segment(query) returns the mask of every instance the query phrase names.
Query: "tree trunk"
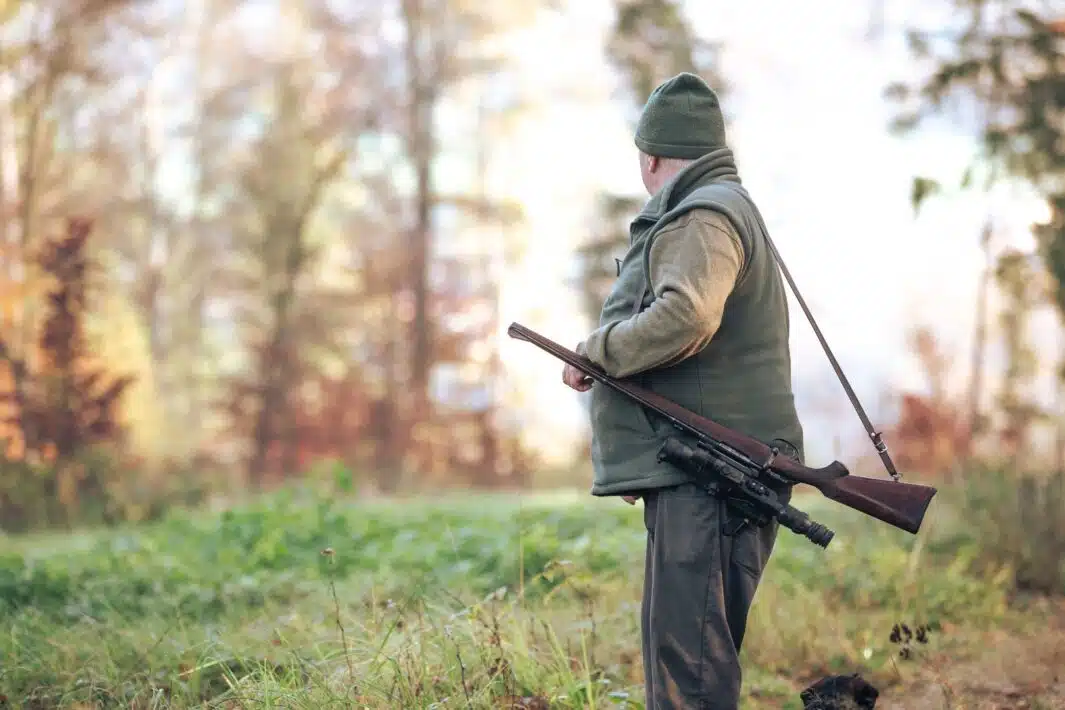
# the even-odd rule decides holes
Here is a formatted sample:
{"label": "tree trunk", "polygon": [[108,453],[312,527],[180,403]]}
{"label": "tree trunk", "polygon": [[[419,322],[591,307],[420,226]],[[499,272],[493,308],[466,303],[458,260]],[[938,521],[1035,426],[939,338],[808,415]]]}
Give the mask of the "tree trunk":
{"label": "tree trunk", "polygon": [[982,430],[981,407],[985,355],[987,338],[987,312],[990,284],[993,274],[993,266],[991,256],[991,241],[992,235],[990,223],[984,226],[981,238],[981,244],[985,257],[985,266],[980,281],[976,304],[975,327],[970,377],[968,423],[969,431],[969,440],[967,450],[969,456],[973,455],[976,442]]}
{"label": "tree trunk", "polygon": [[269,341],[263,353],[259,374],[260,380],[261,402],[254,427],[252,455],[249,460],[248,479],[260,488],[265,478],[265,470],[270,449],[277,439],[279,430],[284,430],[285,413],[283,405],[294,374],[293,352],[291,348],[289,324],[291,309],[295,295],[295,282],[303,265],[302,252],[302,224],[295,227],[286,255],[283,283],[272,299],[273,327]]}
{"label": "tree trunk", "polygon": [[432,359],[433,324],[429,310],[428,268],[431,248],[433,192],[431,163],[434,147],[433,122],[436,94],[427,60],[423,57],[424,43],[432,40],[425,31],[424,7],[421,0],[404,0],[404,13],[407,33],[406,58],[408,77],[409,120],[408,151],[416,173],[415,220],[408,237],[408,286],[412,300],[413,313],[410,321],[411,365],[408,394],[410,398],[407,423],[412,428],[429,415],[429,388]]}

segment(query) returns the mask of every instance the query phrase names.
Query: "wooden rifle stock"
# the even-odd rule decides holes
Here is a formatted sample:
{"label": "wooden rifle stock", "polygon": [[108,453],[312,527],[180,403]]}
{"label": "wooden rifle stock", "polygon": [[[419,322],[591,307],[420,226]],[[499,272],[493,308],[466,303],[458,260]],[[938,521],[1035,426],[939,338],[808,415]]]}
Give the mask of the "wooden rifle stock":
{"label": "wooden rifle stock", "polygon": [[507,335],[532,344],[579,370],[600,383],[622,393],[668,420],[675,426],[701,439],[708,439],[732,449],[752,461],[756,467],[766,466],[772,472],[795,483],[809,484],[830,499],[910,533],[915,534],[919,531],[928,507],[938,490],[928,486],[851,475],[842,463],[835,461],[821,468],[811,468],[783,456],[776,456],[767,444],[728,428],[682,407],[635,383],[609,376],[588,359],[517,323],[511,323]]}

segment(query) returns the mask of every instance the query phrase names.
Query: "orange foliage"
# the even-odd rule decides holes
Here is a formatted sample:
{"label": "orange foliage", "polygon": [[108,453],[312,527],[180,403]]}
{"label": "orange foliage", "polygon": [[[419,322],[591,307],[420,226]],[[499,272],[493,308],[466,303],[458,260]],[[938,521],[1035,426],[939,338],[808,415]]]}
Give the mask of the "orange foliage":
{"label": "orange foliage", "polygon": [[[401,469],[419,471],[422,483],[438,484],[461,483],[486,487],[525,485],[524,474],[534,465],[516,439],[498,436],[488,411],[433,412],[427,421],[421,422],[407,438],[407,423],[390,397],[373,396],[357,370],[341,378],[331,378],[321,374],[305,377],[304,384],[288,395],[284,415],[278,419],[277,432],[268,444],[264,479],[276,481],[308,469],[321,460],[339,460],[351,469],[372,471],[377,486],[388,491],[396,482],[391,478]],[[226,407],[234,423],[248,427],[249,413],[240,403],[255,401],[254,390],[246,385],[232,389]]]}
{"label": "orange foliage", "polygon": [[936,403],[926,397],[910,393],[901,395],[899,419],[891,433],[891,446],[897,465],[902,469],[949,479],[953,472],[955,463],[969,455],[971,442],[969,428],[961,411],[950,403]]}
{"label": "orange foliage", "polygon": [[[365,438],[370,420],[371,406],[361,379],[353,374],[340,378],[330,378],[319,374],[309,379],[303,389],[304,396],[298,397],[290,404],[286,422],[294,449],[290,456],[297,470],[307,470],[316,460],[337,459],[354,469],[364,458],[360,442]],[[283,457],[280,442],[274,442],[268,460],[274,473],[280,468]]]}
{"label": "orange foliage", "polygon": [[925,377],[929,390],[928,396],[910,392],[901,394],[899,418],[888,437],[893,455],[899,468],[925,475],[948,479],[953,475],[956,463],[969,456],[972,443],[969,418],[947,393],[946,380],[953,361],[943,350],[933,332],[928,327],[916,327],[909,334],[909,346]]}
{"label": "orange foliage", "polygon": [[11,422],[17,415],[17,407],[12,403],[4,401],[12,396],[14,382],[8,362],[0,362],[0,457],[5,457],[11,459],[21,458],[24,454],[24,447],[19,427]]}
{"label": "orange foliage", "polygon": [[[265,470],[260,473],[264,479],[278,480],[288,475],[303,471],[320,459],[338,459],[353,468],[364,460],[362,441],[375,433],[372,405],[361,378],[354,372],[343,377],[331,378],[321,374],[306,375],[302,386],[284,394],[285,398],[281,411],[274,413],[264,464]],[[262,401],[261,389],[248,378],[234,379],[229,382],[229,391],[220,406],[230,420],[230,427],[221,435],[226,438],[246,439],[250,437],[257,411]]]}
{"label": "orange foliage", "polygon": [[32,368],[14,353],[0,332],[0,398],[2,435],[8,440],[5,454],[17,458],[32,452],[45,461],[68,457],[93,444],[117,441],[123,434],[116,417],[121,397],[133,380],[128,377],[111,378],[92,359],[83,326],[90,263],[85,252],[92,225],[86,220],[70,220],[66,233],[47,241],[36,261],[50,283],[46,293],[46,312],[37,344],[37,361]]}

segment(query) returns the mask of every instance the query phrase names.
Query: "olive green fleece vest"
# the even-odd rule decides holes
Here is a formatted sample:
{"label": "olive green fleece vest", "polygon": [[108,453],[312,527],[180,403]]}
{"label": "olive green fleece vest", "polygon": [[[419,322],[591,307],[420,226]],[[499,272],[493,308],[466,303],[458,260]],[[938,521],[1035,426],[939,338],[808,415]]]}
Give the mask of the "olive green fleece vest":
{"label": "olive green fleece vest", "polygon": [[[660,229],[693,208],[711,209],[724,214],[737,229],[745,259],[733,291],[727,301],[720,326],[706,349],[674,366],[641,373],[631,379],[683,407],[764,442],[787,441],[803,458],[803,431],[796,412],[792,390],[789,339],[789,314],[783,282],[765,238],[764,223],[739,180],[730,149],[719,149],[692,163],[649,201],[630,226],[630,247],[620,266],[618,278],[603,307],[600,326],[626,319],[653,303],[648,259],[652,243]],[[593,496],[619,495],[688,482],[690,477],[670,464],[656,460],[662,441],[678,432],[657,415],[610,389],[595,383],[591,398]]]}

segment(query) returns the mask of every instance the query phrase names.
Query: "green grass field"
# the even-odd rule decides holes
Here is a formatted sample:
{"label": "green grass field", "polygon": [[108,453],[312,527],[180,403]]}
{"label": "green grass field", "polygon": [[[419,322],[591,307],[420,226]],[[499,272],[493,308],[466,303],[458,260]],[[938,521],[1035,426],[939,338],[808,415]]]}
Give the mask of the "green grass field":
{"label": "green grass field", "polygon": [[[290,491],[223,513],[182,513],[152,525],[82,535],[48,535],[0,542],[0,690],[8,707],[275,707],[280,708],[643,707],[639,636],[639,599],[644,541],[641,507],[577,495],[454,495],[428,500],[373,502]],[[1040,622],[1032,609],[1017,612],[1007,602],[1007,573],[973,572],[973,547],[947,538],[947,508],[934,504],[921,536],[910,536],[820,499],[799,496],[795,503],[838,533],[827,551],[783,531],[756,603],[745,648],[745,708],[799,708],[798,690],[828,672],[863,672],[888,696],[937,677],[937,658],[970,656],[990,631]],[[894,624],[932,625],[927,643],[905,652],[889,638]]]}

